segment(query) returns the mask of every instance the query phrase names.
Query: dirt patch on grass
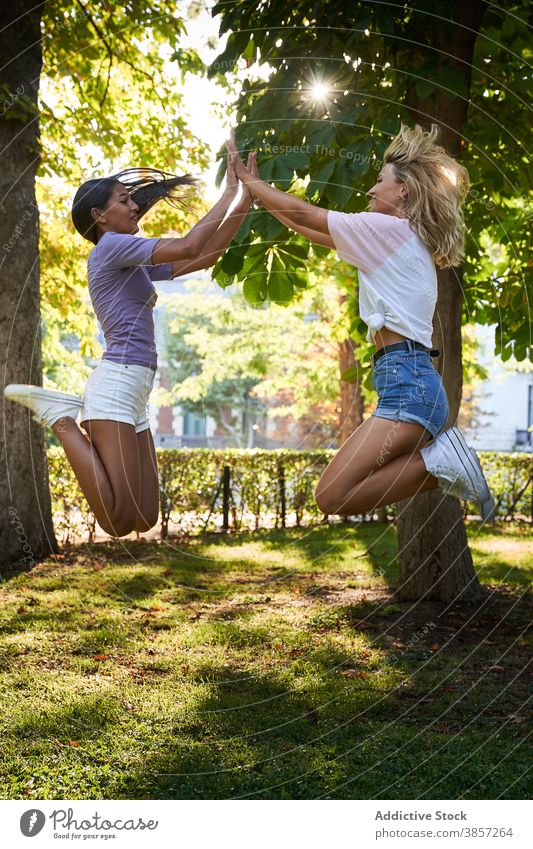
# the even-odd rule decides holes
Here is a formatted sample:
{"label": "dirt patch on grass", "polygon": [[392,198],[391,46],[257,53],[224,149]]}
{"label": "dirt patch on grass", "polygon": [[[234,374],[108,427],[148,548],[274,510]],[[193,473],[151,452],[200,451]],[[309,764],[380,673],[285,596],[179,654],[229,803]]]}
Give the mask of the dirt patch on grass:
{"label": "dirt patch on grass", "polygon": [[427,629],[427,642],[430,638],[433,644],[454,641],[454,649],[460,644],[466,646],[483,642],[503,649],[505,645],[519,638],[525,642],[531,626],[533,607],[531,595],[500,586],[487,588],[485,600],[476,605],[457,604],[453,605],[435,602],[402,602],[397,600],[393,590],[362,588],[321,587],[320,592],[308,591],[324,604],[343,612],[342,620],[359,630],[366,631],[374,635],[383,634],[400,640],[409,634],[416,635]]}

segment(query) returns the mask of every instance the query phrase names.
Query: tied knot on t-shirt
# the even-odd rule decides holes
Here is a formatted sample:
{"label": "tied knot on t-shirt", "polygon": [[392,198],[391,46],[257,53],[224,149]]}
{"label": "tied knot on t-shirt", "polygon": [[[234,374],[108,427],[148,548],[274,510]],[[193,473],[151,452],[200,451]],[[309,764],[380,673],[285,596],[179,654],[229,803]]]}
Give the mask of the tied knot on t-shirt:
{"label": "tied knot on t-shirt", "polygon": [[386,320],[386,315],[382,312],[375,312],[370,314],[367,318],[366,322],[370,330],[374,333],[380,330],[384,327]]}

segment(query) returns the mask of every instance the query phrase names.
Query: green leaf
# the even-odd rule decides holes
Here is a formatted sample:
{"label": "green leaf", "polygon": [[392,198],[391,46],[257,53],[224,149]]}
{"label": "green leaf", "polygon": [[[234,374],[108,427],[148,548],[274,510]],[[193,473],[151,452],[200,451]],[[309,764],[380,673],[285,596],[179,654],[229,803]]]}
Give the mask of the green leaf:
{"label": "green leaf", "polygon": [[273,242],[277,242],[285,238],[287,234],[287,230],[286,226],[273,216],[269,214],[269,217],[266,231],[267,239]]}
{"label": "green leaf", "polygon": [[266,275],[267,271],[266,263],[267,257],[267,253],[265,250],[260,256],[247,256],[242,267],[242,272],[246,277],[254,272],[259,272],[261,268]]}
{"label": "green leaf", "polygon": [[215,178],[215,184],[218,188],[221,184],[226,172],[226,158],[224,157],[220,163]]}
{"label": "green leaf", "polygon": [[468,96],[468,91],[466,71],[462,66],[455,67],[451,65],[445,68],[440,69],[436,78],[438,85],[458,95],[464,96]]}
{"label": "green leaf", "polygon": [[268,279],[268,297],[272,302],[280,304],[288,304],[294,295],[293,285],[283,265],[278,256],[274,253],[270,273]]}
{"label": "green leaf", "polygon": [[332,200],[335,206],[339,208],[344,208],[348,203],[354,194],[355,189],[354,184],[353,173],[346,161],[341,160],[337,163],[328,187],[328,200]]}
{"label": "green leaf", "polygon": [[323,123],[312,129],[305,135],[305,141],[309,148],[312,156],[316,155],[320,155],[320,148],[329,148],[335,139],[335,129],[333,125],[328,123]]}
{"label": "green leaf", "polygon": [[306,272],[291,271],[287,271],[287,276],[290,281],[295,288],[302,289],[306,289],[310,280]]}
{"label": "green leaf", "polygon": [[336,160],[334,157],[330,157],[326,163],[313,177],[306,188],[306,195],[311,198],[318,192],[320,196],[324,191],[336,166]]}
{"label": "green leaf", "polygon": [[288,165],[284,156],[280,155],[274,158],[274,164],[272,178],[275,182],[281,183],[284,189],[288,189],[293,177],[293,168]]}
{"label": "green leaf", "polygon": [[269,182],[273,179],[274,165],[274,158],[270,155],[258,159],[258,168],[260,175],[261,179]]}
{"label": "green leaf", "polygon": [[341,374],[341,380],[345,381],[352,384],[356,382],[360,376],[360,369],[357,369],[354,365],[345,370]]}
{"label": "green leaf", "polygon": [[[358,176],[366,174],[369,170],[372,164],[372,160],[371,156],[372,150],[372,139],[367,138],[358,145],[351,160],[351,170]],[[386,140],[383,145],[387,146],[390,140]]]}
{"label": "green leaf", "polygon": [[309,246],[294,242],[287,242],[278,246],[278,251],[282,254],[287,254],[292,257],[302,260],[306,260],[309,253]]}
{"label": "green leaf", "polygon": [[249,303],[254,306],[260,306],[266,299],[266,289],[263,277],[260,278],[256,276],[257,277],[249,277],[245,279],[243,286],[243,292],[244,296]]}
{"label": "green leaf", "polygon": [[232,245],[245,245],[246,251],[247,252],[249,247],[251,227],[252,227],[252,215],[248,214],[235,235],[233,241]]}
{"label": "green leaf", "polygon": [[229,248],[222,257],[221,267],[224,272],[231,275],[237,274],[241,269],[243,265],[243,261],[245,256],[246,246],[240,246],[236,248]]}
{"label": "green leaf", "polygon": [[284,156],[286,164],[295,171],[305,170],[308,167],[310,159],[309,155],[305,152],[301,151],[292,151],[285,154]]}

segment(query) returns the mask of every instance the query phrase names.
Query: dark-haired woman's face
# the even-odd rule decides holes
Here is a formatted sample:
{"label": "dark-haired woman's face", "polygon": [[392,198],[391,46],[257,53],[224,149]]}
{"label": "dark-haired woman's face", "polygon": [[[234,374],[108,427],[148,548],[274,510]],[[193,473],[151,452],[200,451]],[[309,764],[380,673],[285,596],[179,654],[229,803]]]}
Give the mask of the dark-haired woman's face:
{"label": "dark-haired woman's face", "polygon": [[120,183],[117,182],[114,187],[113,192],[108,202],[103,210],[99,210],[93,209],[92,211],[95,216],[101,234],[108,231],[124,234],[134,234],[138,232],[137,215],[139,207],[131,197],[126,187]]}

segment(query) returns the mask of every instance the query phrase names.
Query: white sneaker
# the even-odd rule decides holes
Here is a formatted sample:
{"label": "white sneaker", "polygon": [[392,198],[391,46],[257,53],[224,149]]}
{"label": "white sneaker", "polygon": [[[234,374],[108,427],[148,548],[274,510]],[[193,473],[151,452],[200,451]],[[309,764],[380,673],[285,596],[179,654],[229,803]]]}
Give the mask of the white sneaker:
{"label": "white sneaker", "polygon": [[420,450],[428,471],[438,478],[440,488],[445,492],[458,498],[475,502],[482,517],[486,521],[494,519],[496,514],[496,506],[485,478],[476,451],[468,445],[458,428],[452,427],[441,434],[427,447]]}
{"label": "white sneaker", "polygon": [[72,417],[75,421],[83,405],[83,398],[61,392],[27,384],[10,384],[4,388],[4,395],[7,399],[18,403],[29,408],[34,414],[34,418],[38,423],[51,426],[63,417]]}

